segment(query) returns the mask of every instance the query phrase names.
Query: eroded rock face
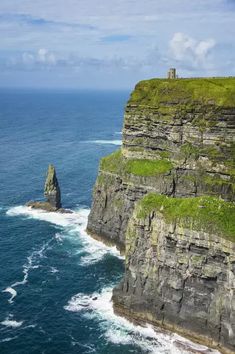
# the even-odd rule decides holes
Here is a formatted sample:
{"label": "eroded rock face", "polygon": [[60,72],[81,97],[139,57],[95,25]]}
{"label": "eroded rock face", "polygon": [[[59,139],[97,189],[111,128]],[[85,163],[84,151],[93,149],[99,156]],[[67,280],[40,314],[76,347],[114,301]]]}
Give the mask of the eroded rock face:
{"label": "eroded rock face", "polygon": [[[230,87],[235,85],[235,78],[230,79],[190,80],[152,80],[141,82],[136,86],[126,107],[124,118],[122,156],[126,161],[140,159],[147,161],[158,160],[170,161],[172,166],[168,171],[151,176],[141,175],[120,170],[115,172],[101,165],[99,173],[94,189],[92,207],[88,222],[88,232],[110,239],[123,248],[125,247],[125,235],[127,223],[133,212],[135,203],[147,193],[154,192],[179,197],[187,197],[207,195],[217,196],[229,201],[235,201],[235,93],[225,85],[228,80]],[[203,84],[208,91],[203,91]]]}
{"label": "eroded rock face", "polygon": [[55,168],[51,163],[48,167],[47,176],[45,183],[44,191],[44,195],[48,203],[54,208],[58,209],[62,207],[61,202],[61,197],[59,184],[57,179],[56,174]]}
{"label": "eroded rock face", "polygon": [[235,344],[235,243],[229,241],[208,232],[198,231],[184,228],[176,223],[167,223],[161,213],[155,212],[151,213],[143,219],[137,217],[136,210],[129,223],[126,239],[126,272],[123,280],[113,291],[114,310],[118,313],[144,322],[147,321],[156,324],[203,342],[210,346],[217,346],[222,348],[224,352],[234,352]]}
{"label": "eroded rock face", "polygon": [[123,134],[123,144],[120,153],[102,159],[98,176],[94,189],[92,206],[88,221],[88,232],[106,241],[114,243],[121,249],[126,251],[126,269],[124,280],[114,291],[113,299],[116,312],[140,320],[158,324],[212,346],[220,346],[224,352],[235,352],[235,301],[234,297],[235,257],[234,242],[224,238],[216,232],[202,231],[192,228],[183,227],[176,222],[170,223],[159,213],[151,213],[143,220],[136,217],[135,211],[137,202],[149,193],[155,193],[173,198],[191,198],[205,196],[211,196],[223,200],[227,203],[235,200],[235,78],[215,79],[161,80],[147,80],[138,84],[132,94],[125,111]]}

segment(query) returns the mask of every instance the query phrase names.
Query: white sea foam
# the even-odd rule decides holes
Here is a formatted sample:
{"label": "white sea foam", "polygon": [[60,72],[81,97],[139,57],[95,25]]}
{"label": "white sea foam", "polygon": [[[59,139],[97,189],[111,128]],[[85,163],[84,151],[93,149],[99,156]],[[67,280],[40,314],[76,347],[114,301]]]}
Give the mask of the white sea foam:
{"label": "white sea foam", "polygon": [[104,256],[108,254],[121,258],[120,253],[117,249],[118,248],[114,247],[107,246],[103,243],[92,238],[86,233],[87,218],[88,218],[89,211],[83,209],[78,212],[80,221],[80,225],[75,228],[75,230],[71,230],[70,233],[76,232],[79,233],[80,237],[79,238],[82,244],[83,248],[83,252],[85,252],[85,255],[81,257],[80,262],[80,264],[84,266],[95,263],[101,260]]}
{"label": "white sea foam", "polygon": [[53,273],[57,273],[60,271],[58,269],[54,267],[50,267],[50,273],[55,274]]}
{"label": "white sea foam", "polygon": [[122,140],[119,140],[115,139],[113,140],[91,140],[86,142],[88,143],[92,143],[102,145],[114,145],[121,146],[122,144]]}
{"label": "white sea foam", "polygon": [[9,315],[5,320],[1,322],[2,325],[8,327],[15,328],[13,329],[18,328],[23,324],[23,321],[18,321],[14,320],[12,315]]}
{"label": "white sea foam", "polygon": [[17,336],[13,336],[15,337],[8,337],[1,340],[0,339],[0,343],[9,342],[19,337]]}
{"label": "white sea foam", "polygon": [[7,213],[10,216],[24,216],[24,217],[36,219],[48,222],[63,228],[63,232],[61,233],[57,232],[55,235],[56,240],[59,242],[63,242],[64,239],[70,239],[72,243],[78,241],[82,245],[82,249],[78,249],[78,253],[83,252],[85,256],[82,256],[80,261],[83,266],[95,263],[101,260],[106,254],[110,254],[121,258],[118,250],[114,247],[110,247],[105,245],[101,242],[93,239],[86,233],[86,229],[89,212],[89,209],[79,209],[70,213],[64,213],[48,212],[40,210],[36,210],[26,206],[17,206],[19,207],[14,207],[8,210]]}
{"label": "white sea foam", "polygon": [[203,346],[195,344],[175,334],[160,330],[156,331],[152,326],[148,325],[145,327],[134,325],[126,319],[118,316],[114,314],[113,308],[111,300],[112,292],[112,288],[106,288],[100,293],[94,293],[90,296],[80,293],[72,297],[64,308],[65,310],[75,312],[81,312],[84,317],[99,320],[99,324],[105,332],[105,336],[107,341],[117,344],[134,344],[139,346],[142,351],[150,353],[175,354],[191,353],[196,351],[199,353],[211,353],[215,354],[220,352],[211,350]]}
{"label": "white sea foam", "polygon": [[17,294],[16,290],[11,287],[7,287],[4,291],[3,289],[3,292],[7,292],[11,294],[12,295],[10,299],[8,301],[9,303],[13,303],[13,299],[17,296]]}
{"label": "white sea foam", "polygon": [[19,206],[11,208],[7,211],[7,215],[12,216],[20,216],[20,215],[31,218],[39,220],[46,221],[53,224],[64,227],[76,224],[78,222],[76,213],[64,213],[48,212],[38,209],[33,209],[29,207],[25,206]]}

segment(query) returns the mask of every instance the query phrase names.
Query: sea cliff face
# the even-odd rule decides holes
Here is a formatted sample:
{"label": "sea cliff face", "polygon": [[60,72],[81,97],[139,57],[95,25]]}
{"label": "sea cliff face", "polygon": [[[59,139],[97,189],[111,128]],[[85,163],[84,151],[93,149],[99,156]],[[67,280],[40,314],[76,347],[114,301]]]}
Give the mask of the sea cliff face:
{"label": "sea cliff face", "polygon": [[126,107],[123,131],[123,144],[120,150],[102,159],[93,195],[93,203],[88,223],[88,231],[96,237],[117,245],[126,255],[126,269],[124,280],[114,291],[113,297],[115,310],[122,314],[161,325],[213,346],[220,345],[224,351],[233,352],[235,348],[235,299],[234,295],[235,257],[235,202],[235,78],[222,78],[220,79],[192,79],[164,80],[156,79],[140,82],[134,90]]}
{"label": "sea cliff face", "polygon": [[[235,298],[234,294],[235,284],[235,243],[222,237],[222,233],[229,234],[225,224],[218,226],[213,218],[215,214],[219,219],[218,208],[220,208],[221,216],[231,212],[235,216],[235,206],[231,203],[226,203],[209,198],[192,198],[180,200],[172,198],[155,195],[148,195],[137,205],[129,223],[126,235],[126,271],[123,281],[114,290],[113,294],[114,308],[117,313],[125,315],[138,321],[148,321],[187,336],[195,340],[200,340],[210,346],[227,347],[223,351],[234,352],[235,344]],[[206,224],[206,216],[202,214],[207,207],[212,217]],[[177,207],[176,202],[184,204]]]}

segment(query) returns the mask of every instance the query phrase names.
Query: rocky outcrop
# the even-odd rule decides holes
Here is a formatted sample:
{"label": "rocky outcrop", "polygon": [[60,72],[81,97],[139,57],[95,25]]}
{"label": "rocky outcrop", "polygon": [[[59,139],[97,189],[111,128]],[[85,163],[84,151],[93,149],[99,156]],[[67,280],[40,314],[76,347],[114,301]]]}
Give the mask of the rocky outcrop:
{"label": "rocky outcrop", "polygon": [[[107,242],[116,244],[126,255],[126,270],[124,280],[114,291],[113,301],[116,312],[143,321],[148,321],[166,327],[212,346],[220,346],[224,352],[235,351],[235,336],[234,269],[235,215],[234,210],[235,188],[235,78],[221,78],[219,79],[191,79],[165,80],[157,79],[140,82],[134,90],[126,107],[123,131],[123,144],[120,150],[101,160],[99,173],[94,189],[92,206],[87,228],[90,234]],[[144,217],[139,218],[139,203],[147,200],[151,203],[145,205]],[[205,197],[209,204],[196,204]],[[159,195],[162,203],[154,205]],[[172,201],[166,205],[161,198]],[[211,204],[217,208],[211,209]],[[221,220],[225,220],[226,227]]]}
{"label": "rocky outcrop", "polygon": [[65,213],[69,212],[69,211],[62,208],[61,200],[61,196],[59,184],[56,176],[56,172],[55,168],[51,163],[48,167],[47,175],[44,188],[44,195],[46,199],[46,201],[31,201],[27,203],[27,207],[28,206],[35,209],[41,209],[50,212],[58,212]]}
{"label": "rocky outcrop", "polygon": [[55,168],[51,163],[48,168],[46,182],[45,180],[44,195],[48,203],[53,207],[57,209],[60,209],[61,207],[61,197],[59,184],[57,179],[56,174]]}

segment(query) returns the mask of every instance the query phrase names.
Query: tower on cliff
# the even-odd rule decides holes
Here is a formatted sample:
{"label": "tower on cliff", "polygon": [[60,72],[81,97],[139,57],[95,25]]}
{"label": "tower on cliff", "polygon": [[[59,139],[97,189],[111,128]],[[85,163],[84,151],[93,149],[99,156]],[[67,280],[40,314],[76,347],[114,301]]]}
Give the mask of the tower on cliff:
{"label": "tower on cliff", "polygon": [[176,79],[178,77],[176,73],[176,69],[174,68],[170,68],[168,72],[168,79]]}

